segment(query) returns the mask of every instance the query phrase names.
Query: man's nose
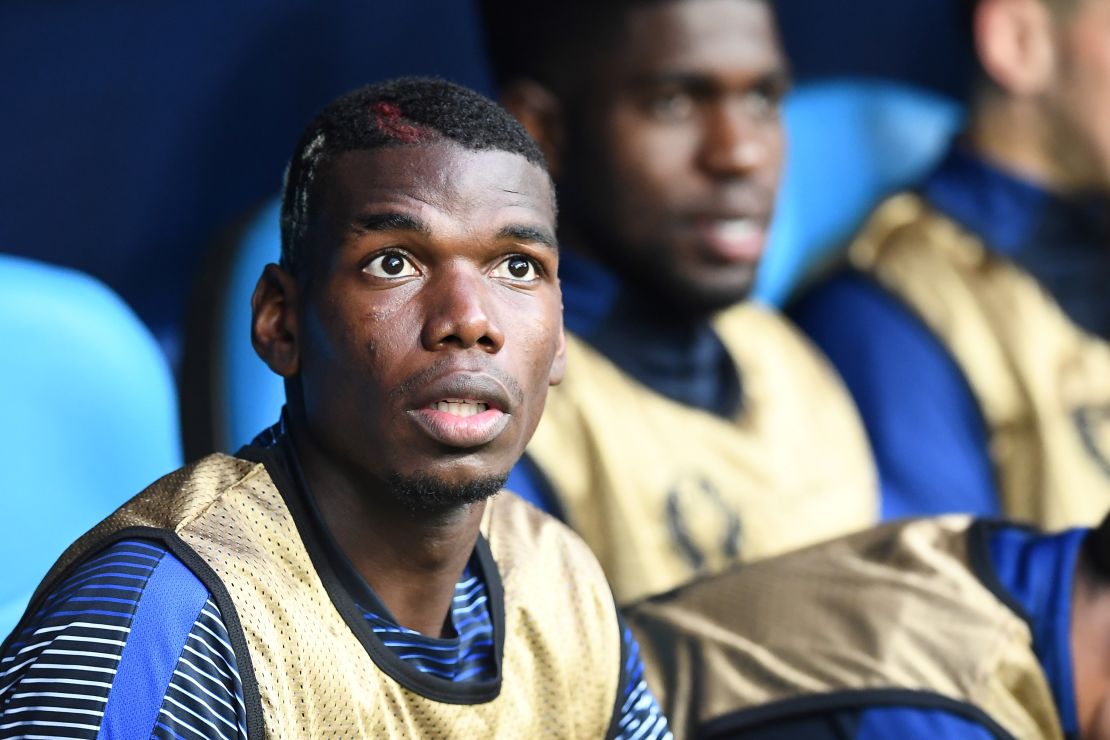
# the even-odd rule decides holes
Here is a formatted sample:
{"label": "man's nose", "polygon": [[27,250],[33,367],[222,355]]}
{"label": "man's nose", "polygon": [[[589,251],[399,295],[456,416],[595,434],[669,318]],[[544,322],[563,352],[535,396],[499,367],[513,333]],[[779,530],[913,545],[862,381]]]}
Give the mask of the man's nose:
{"label": "man's nose", "polygon": [[709,108],[704,119],[705,126],[699,158],[702,169],[713,177],[720,178],[743,177],[765,165],[770,155],[767,124],[751,111],[743,98],[730,98],[721,100]]}
{"label": "man's nose", "polygon": [[492,297],[490,292],[496,288],[478,269],[465,266],[453,266],[442,269],[425,288],[427,309],[422,338],[423,347],[431,352],[452,348],[465,349],[476,347],[491,353],[499,352],[504,342],[504,335],[491,309]]}

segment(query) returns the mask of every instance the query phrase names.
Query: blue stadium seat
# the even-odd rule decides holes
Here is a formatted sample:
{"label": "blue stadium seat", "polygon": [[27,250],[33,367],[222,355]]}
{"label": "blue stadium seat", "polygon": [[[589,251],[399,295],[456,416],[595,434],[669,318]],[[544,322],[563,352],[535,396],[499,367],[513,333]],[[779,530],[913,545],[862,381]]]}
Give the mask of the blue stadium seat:
{"label": "blue stadium seat", "polygon": [[832,258],[883,196],[914,183],[937,163],[962,122],[962,107],[951,99],[894,82],[841,80],[802,85],[792,92],[784,106],[789,148],[775,220],[758,281],[757,296],[773,304],[781,304],[805,276]]}
{"label": "blue stadium seat", "polygon": [[280,258],[279,198],[275,197],[254,210],[219,238],[208,256],[192,300],[186,336],[182,386],[186,455],[191,458],[213,451],[234,452],[278,419],[285,398],[283,381],[268,368],[255,353],[251,341],[251,295],[264,266]]}
{"label": "blue stadium seat", "polygon": [[277,420],[285,398],[283,381],[266,366],[254,351],[250,341],[251,311],[250,298],[264,266],[280,258],[280,201],[276,197],[261,208],[245,232],[241,248],[231,267],[225,330],[219,339],[224,366],[227,394],[222,407],[227,437],[224,451],[232,452],[252,440],[254,436]]}
{"label": "blue stadium seat", "polygon": [[103,285],[82,273],[0,254],[0,339],[4,360],[0,364],[0,564],[0,639],[15,625],[37,583],[69,543],[149,483],[182,464],[176,390],[170,370],[153,337],[121,299]]}

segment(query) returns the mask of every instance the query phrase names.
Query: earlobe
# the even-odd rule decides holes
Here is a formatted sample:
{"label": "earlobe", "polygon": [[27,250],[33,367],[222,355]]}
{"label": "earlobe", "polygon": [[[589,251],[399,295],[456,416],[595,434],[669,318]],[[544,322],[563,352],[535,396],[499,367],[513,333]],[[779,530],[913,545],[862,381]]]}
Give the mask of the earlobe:
{"label": "earlobe", "polygon": [[995,83],[1014,96],[1031,96],[1041,94],[1051,86],[1055,67],[1055,47],[1051,11],[1040,0],[981,0],[975,15],[975,43],[984,70]]}
{"label": "earlobe", "polygon": [[287,379],[299,373],[299,354],[297,310],[298,286],[293,276],[277,265],[270,264],[265,267],[252,296],[252,343],[259,357],[277,374]]}
{"label": "earlobe", "polygon": [[539,145],[547,161],[550,175],[557,180],[557,176],[565,138],[562,106],[557,96],[547,87],[533,80],[523,79],[515,79],[505,84],[501,90],[500,103],[520,122]]}

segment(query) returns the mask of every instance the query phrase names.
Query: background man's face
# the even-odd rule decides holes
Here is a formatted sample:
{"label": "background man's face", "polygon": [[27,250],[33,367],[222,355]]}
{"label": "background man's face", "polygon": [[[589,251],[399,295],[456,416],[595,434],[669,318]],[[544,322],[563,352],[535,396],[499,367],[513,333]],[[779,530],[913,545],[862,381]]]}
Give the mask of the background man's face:
{"label": "background man's face", "polygon": [[506,473],[520,456],[541,415],[549,384],[561,377],[562,322],[554,231],[553,197],[546,173],[520,156],[503,152],[472,152],[448,142],[346,153],[322,171],[312,233],[311,277],[300,300],[299,374],[308,426],[321,447],[341,464],[386,481],[392,476],[431,479],[445,486],[459,486]]}
{"label": "background man's face", "polygon": [[1110,0],[1079,0],[1077,7],[1057,29],[1058,65],[1054,88],[1046,94],[1046,103],[1053,119],[1052,140],[1049,145],[1068,178],[1082,187],[1095,188],[1110,192]]}
{"label": "background man's face", "polygon": [[787,82],[786,68],[769,7],[759,0],[690,0],[655,3],[628,10],[616,48],[604,54],[583,97],[567,103],[567,145],[561,180],[564,217],[589,240],[589,248],[607,256],[623,274],[649,292],[661,294],[676,310],[698,314],[721,308],[744,298],[750,289],[762,251],[776,193],[783,154],[783,133],[778,104]]}

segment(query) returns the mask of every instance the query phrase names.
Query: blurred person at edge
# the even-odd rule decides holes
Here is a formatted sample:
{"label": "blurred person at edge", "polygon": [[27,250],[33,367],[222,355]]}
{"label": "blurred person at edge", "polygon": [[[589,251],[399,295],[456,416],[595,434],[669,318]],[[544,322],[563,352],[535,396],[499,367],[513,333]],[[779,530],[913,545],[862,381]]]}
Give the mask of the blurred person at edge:
{"label": "blurred person at edge", "polygon": [[754,560],[868,525],[877,519],[878,491],[864,432],[844,388],[818,353],[780,316],[747,300],[763,250],[779,181],[785,141],[779,105],[790,81],[770,1],[760,0],[621,0],[607,3],[486,0],[483,7],[492,63],[502,102],[542,145],[560,198],[561,277],[568,341],[567,380],[551,394],[540,427],[506,486],[562,517],[591,544],[621,602],[663,591],[741,560]]}
{"label": "blurred person at edge", "polygon": [[881,204],[848,249],[847,264],[804,294],[789,312],[836,364],[860,408],[881,472],[884,518],[955,511],[1012,517],[1050,528],[1095,524],[1110,504],[1110,201],[1110,0],[980,0],[967,3],[980,70],[966,128],[939,167],[912,191],[898,194]]}
{"label": "blurred person at edge", "polygon": [[1110,726],[1110,516],[1097,529],[1075,528],[1054,532],[961,514],[896,522],[737,569],[633,606],[625,612],[642,648],[649,679],[670,718],[677,738],[744,738],[748,740],[874,740],[881,738],[943,738],[947,740],[1108,740]]}

